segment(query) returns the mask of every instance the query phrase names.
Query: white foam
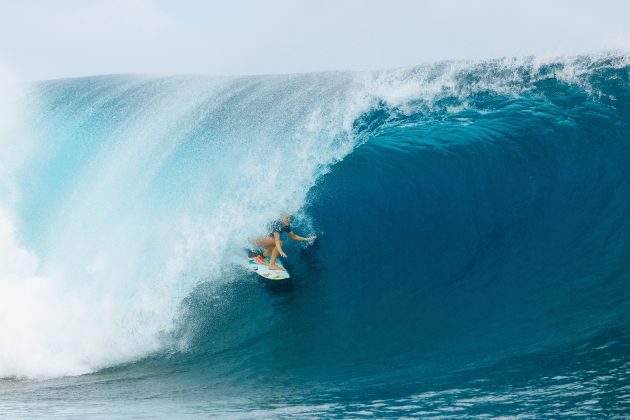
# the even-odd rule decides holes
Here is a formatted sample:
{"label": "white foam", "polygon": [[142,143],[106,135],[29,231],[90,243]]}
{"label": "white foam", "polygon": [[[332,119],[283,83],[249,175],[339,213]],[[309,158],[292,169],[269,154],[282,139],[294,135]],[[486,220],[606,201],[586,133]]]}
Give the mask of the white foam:
{"label": "white foam", "polygon": [[[438,100],[448,97],[454,97],[464,102],[475,93],[484,92],[508,96],[521,94],[531,90],[535,82],[552,77],[563,82],[579,86],[590,94],[600,94],[589,82],[587,77],[596,67],[625,68],[630,67],[630,54],[622,51],[606,51],[586,56],[572,57],[542,56],[512,57],[494,60],[480,60],[450,61],[394,70],[365,73],[365,84],[370,93],[390,107],[398,107],[401,112],[410,112],[419,109],[415,106],[409,107],[410,103],[421,101],[424,107],[431,109]],[[466,78],[467,75],[474,75],[474,78]]]}

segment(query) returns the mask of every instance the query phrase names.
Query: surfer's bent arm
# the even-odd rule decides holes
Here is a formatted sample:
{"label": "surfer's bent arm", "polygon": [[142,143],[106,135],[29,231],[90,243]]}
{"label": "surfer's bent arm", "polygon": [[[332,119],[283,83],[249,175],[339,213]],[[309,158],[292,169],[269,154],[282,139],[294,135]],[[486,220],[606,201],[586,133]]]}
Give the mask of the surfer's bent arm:
{"label": "surfer's bent arm", "polygon": [[277,232],[273,232],[274,242],[279,254],[284,257],[286,258],[286,255],[282,249],[282,241],[280,241],[280,234]]}
{"label": "surfer's bent arm", "polygon": [[297,241],[308,241],[313,240],[317,237],[316,236],[310,237],[302,237],[292,232],[289,232],[287,233],[290,238]]}

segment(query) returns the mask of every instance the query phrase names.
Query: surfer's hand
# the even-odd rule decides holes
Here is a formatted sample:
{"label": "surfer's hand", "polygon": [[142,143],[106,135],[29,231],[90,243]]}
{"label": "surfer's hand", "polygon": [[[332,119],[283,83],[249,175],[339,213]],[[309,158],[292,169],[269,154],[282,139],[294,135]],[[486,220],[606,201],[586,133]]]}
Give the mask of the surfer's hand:
{"label": "surfer's hand", "polygon": [[306,238],[305,239],[305,240],[310,241],[312,241],[316,239],[317,237],[318,236],[314,236]]}
{"label": "surfer's hand", "polygon": [[287,257],[286,253],[283,252],[285,251],[279,250],[279,254],[284,258],[288,258]]}

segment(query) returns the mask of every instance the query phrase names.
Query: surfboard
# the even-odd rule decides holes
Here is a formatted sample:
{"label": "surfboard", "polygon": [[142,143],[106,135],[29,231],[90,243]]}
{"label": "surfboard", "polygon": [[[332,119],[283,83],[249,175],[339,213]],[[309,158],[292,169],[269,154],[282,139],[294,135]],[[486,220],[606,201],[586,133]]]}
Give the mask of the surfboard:
{"label": "surfboard", "polygon": [[[273,270],[269,269],[268,265],[262,264],[259,263],[252,258],[248,258],[248,268],[268,280],[278,281],[290,278],[289,272],[285,270]],[[279,258],[276,260],[276,264],[280,267],[284,268]]]}

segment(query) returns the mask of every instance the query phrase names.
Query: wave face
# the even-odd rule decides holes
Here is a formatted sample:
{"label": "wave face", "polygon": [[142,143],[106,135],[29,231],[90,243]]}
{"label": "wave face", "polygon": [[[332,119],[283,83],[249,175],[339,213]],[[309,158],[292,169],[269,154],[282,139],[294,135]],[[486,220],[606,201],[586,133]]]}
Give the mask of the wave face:
{"label": "wave face", "polygon": [[[440,415],[448,411],[461,416],[513,413],[537,415],[628,413],[622,397],[629,358],[630,196],[630,60],[622,54],[563,59],[510,59],[481,62],[449,62],[394,71],[230,78],[108,76],[37,83],[27,94],[22,130],[12,129],[4,150],[18,138],[27,146],[12,150],[3,178],[2,243],[6,256],[0,282],[0,333],[14,344],[0,348],[0,377],[59,378],[43,382],[10,382],[29,396],[78,387],[124,399],[132,389],[135,397],[159,384],[165,392],[153,402],[166,415],[173,400],[191,407],[203,400],[205,413],[264,410],[268,415]],[[320,236],[311,247],[288,243],[286,264],[294,279],[290,290],[267,289],[237,265],[250,238],[264,233],[264,225],[283,211],[296,213],[295,231]]]}

